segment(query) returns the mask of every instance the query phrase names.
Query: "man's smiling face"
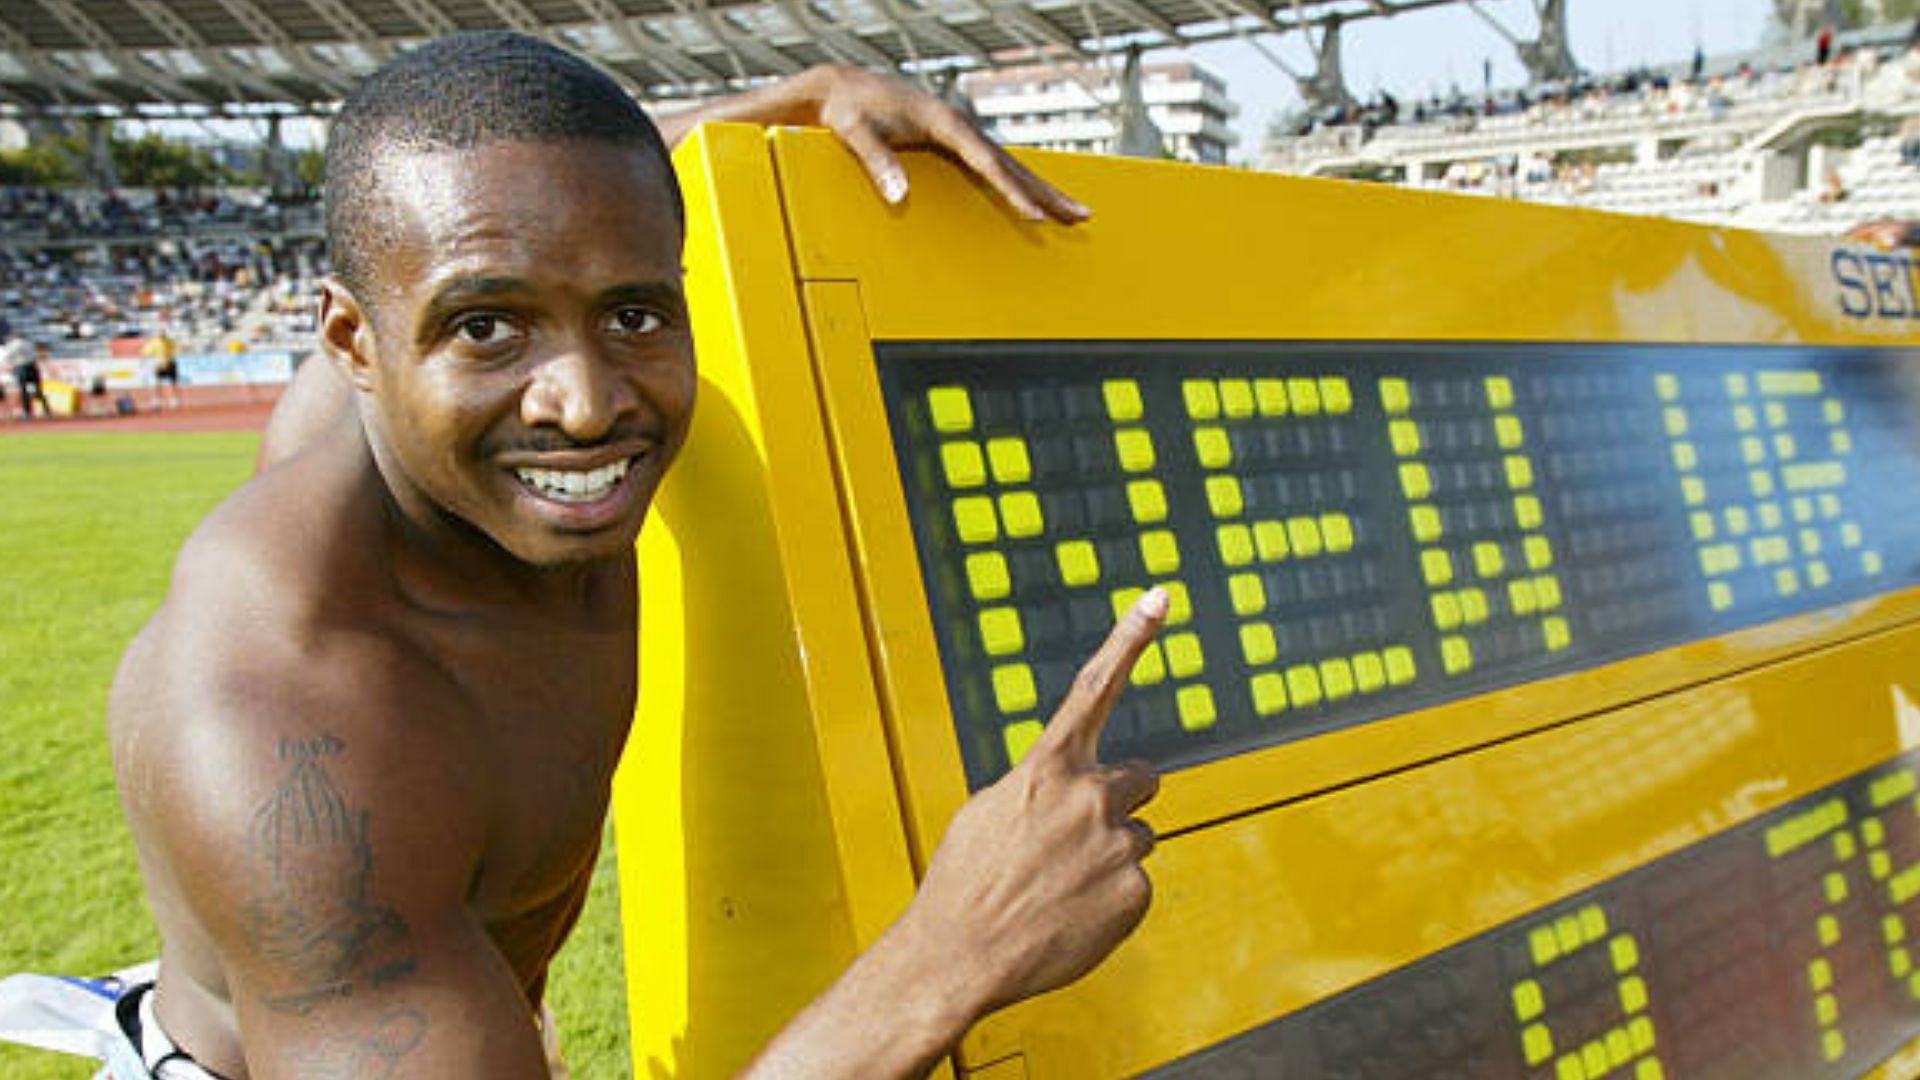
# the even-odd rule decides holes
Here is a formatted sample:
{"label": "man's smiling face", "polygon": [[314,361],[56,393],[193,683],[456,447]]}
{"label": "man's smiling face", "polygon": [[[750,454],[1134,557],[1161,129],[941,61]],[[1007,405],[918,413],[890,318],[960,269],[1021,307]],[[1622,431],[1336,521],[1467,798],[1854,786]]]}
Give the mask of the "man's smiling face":
{"label": "man's smiling face", "polygon": [[381,156],[383,222],[390,227],[372,264],[370,333],[355,338],[356,380],[372,394],[367,427],[383,472],[401,503],[452,516],[525,563],[550,567],[627,552],[664,471],[684,439],[695,395],[696,375],[681,279],[682,225],[675,211],[665,163],[648,149],[576,139],[562,142],[500,141],[460,150],[389,150]]}

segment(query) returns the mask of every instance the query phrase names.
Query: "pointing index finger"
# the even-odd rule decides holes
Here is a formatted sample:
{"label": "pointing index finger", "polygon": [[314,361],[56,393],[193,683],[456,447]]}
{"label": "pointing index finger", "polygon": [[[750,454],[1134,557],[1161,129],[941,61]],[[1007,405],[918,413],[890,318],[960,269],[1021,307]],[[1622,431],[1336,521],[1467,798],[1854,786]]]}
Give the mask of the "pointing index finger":
{"label": "pointing index finger", "polygon": [[1169,596],[1163,588],[1155,587],[1141,596],[1114,627],[1108,637],[1080,671],[1069,694],[1048,725],[1043,740],[1071,764],[1089,767],[1096,762],[1100,735],[1136,661],[1161,628],[1169,609]]}

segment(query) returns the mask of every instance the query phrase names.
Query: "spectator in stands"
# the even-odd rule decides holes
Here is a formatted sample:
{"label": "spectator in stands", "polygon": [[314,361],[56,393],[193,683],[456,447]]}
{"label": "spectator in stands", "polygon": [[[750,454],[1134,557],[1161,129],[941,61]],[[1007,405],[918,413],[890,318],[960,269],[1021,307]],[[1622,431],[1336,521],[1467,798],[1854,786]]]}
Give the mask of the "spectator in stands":
{"label": "spectator in stands", "polygon": [[1816,64],[1825,67],[1833,57],[1833,51],[1835,36],[1834,28],[1830,24],[1823,27],[1816,40]]}
{"label": "spectator in stands", "polygon": [[1872,244],[1884,250],[1920,247],[1920,221],[1885,218],[1863,222],[1847,232],[1847,239]]}

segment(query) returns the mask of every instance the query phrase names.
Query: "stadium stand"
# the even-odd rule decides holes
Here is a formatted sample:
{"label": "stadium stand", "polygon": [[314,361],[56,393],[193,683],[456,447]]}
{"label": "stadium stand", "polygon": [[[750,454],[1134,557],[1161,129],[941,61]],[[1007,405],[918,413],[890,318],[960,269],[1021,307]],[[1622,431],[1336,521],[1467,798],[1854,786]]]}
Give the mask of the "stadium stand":
{"label": "stadium stand", "polygon": [[1366,107],[1316,116],[1266,145],[1263,166],[1288,172],[1383,179],[1410,186],[1792,232],[1837,233],[1871,217],[1920,215],[1920,167],[1914,160],[1913,126],[1920,115],[1920,45],[1863,34],[1825,65],[1764,53],[1722,58],[1700,71],[1641,71],[1536,90],[1425,101],[1405,110],[1388,97]]}

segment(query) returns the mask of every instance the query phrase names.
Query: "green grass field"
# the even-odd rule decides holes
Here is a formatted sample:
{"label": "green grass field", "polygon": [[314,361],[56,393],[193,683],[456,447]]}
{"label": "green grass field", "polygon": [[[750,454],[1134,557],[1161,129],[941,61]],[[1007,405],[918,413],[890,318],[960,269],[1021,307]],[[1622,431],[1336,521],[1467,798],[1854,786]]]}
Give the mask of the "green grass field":
{"label": "green grass field", "polygon": [[[104,732],[105,698],[120,652],[162,599],[174,554],[201,517],[248,476],[258,443],[257,435],[57,433],[0,437],[0,975],[23,971],[93,975],[152,957],[158,942],[146,916],[131,846],[120,821]],[[550,995],[561,1022],[563,1046],[577,1076],[593,1079],[630,1076],[613,854],[610,836],[581,925],[557,962]],[[0,1046],[0,1077],[17,1080],[90,1077],[93,1070],[83,1060]]]}

